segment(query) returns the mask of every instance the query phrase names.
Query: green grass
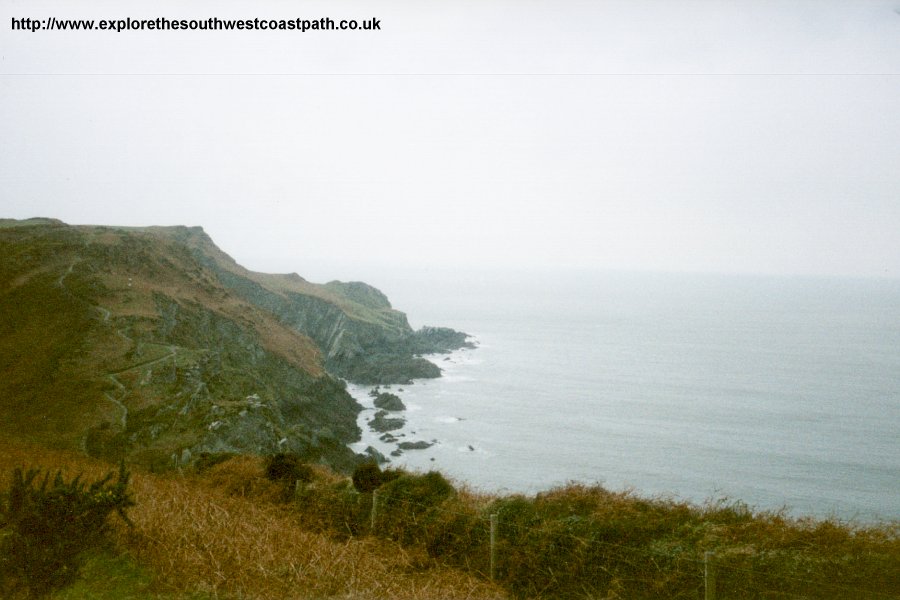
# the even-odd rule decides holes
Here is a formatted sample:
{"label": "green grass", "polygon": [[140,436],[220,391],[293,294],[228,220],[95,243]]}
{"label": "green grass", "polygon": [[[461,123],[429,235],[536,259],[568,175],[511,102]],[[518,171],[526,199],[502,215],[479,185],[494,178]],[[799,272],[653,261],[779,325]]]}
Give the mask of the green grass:
{"label": "green grass", "polygon": [[50,600],[143,600],[147,599],[162,600],[206,600],[212,597],[205,594],[194,594],[188,595],[162,592],[156,589],[154,574],[148,569],[138,564],[126,555],[117,555],[110,551],[104,551],[93,554],[86,558],[81,570],[79,579],[69,586],[52,595]]}
{"label": "green grass", "polygon": [[117,600],[152,598],[162,597],[152,592],[152,574],[132,561],[126,556],[117,556],[108,551],[89,556],[82,567],[79,579],[71,585],[57,592],[50,597],[54,600],[78,600],[82,599]]}
{"label": "green grass", "polygon": [[438,473],[422,475],[406,474],[378,489],[378,517],[371,526],[372,493],[357,492],[349,483],[315,482],[300,487],[293,506],[305,521],[339,536],[368,534],[397,541],[404,546],[423,548],[433,560],[485,576],[489,573],[489,515],[498,515],[496,580],[516,598],[694,598],[703,585],[705,553],[713,553],[721,597],[751,599],[796,597],[826,599],[900,597],[900,523],[861,525],[836,520],[794,519],[780,512],[755,512],[740,502],[713,501],[700,505],[609,491],[601,487],[572,484],[530,496],[482,496],[454,490]]}

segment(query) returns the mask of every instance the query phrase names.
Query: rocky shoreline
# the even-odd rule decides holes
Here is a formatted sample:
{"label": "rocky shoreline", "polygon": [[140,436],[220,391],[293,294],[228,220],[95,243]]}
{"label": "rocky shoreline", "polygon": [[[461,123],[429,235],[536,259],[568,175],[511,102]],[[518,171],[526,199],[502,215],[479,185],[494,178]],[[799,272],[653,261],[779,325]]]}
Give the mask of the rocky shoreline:
{"label": "rocky shoreline", "polygon": [[[409,452],[423,451],[440,444],[439,439],[430,439],[417,433],[415,418],[411,421],[408,417],[411,409],[413,416],[417,409],[417,405],[410,405],[403,399],[408,391],[404,386],[415,385],[415,380],[408,383],[376,385],[371,387],[349,381],[347,390],[363,408],[357,423],[362,433],[360,441],[349,446],[358,453],[380,464],[392,463]],[[432,353],[423,356],[422,360],[446,362],[457,362],[460,358],[459,352],[464,352],[477,347],[477,343],[467,341],[473,337],[466,335],[467,344],[450,352]],[[431,456],[430,461],[436,460]]]}

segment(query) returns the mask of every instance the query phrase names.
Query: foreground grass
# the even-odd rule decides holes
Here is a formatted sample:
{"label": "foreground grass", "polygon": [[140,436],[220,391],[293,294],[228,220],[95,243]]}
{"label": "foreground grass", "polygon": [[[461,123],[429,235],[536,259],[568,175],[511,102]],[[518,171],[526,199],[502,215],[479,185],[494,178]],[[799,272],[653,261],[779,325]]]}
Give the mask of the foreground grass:
{"label": "foreground grass", "polygon": [[[129,511],[135,528],[116,523],[111,550],[92,557],[83,569],[81,580],[54,598],[212,598],[390,598],[427,600],[441,598],[703,598],[705,558],[711,552],[720,598],[900,598],[900,534],[897,523],[861,526],[834,520],[792,519],[780,513],[754,513],[739,503],[715,502],[700,506],[609,491],[599,487],[571,485],[533,496],[487,496],[456,489],[438,474],[417,475],[398,472],[380,482],[375,493],[360,493],[348,479],[316,466],[304,466],[297,476],[274,481],[266,477],[266,460],[256,457],[234,457],[222,462],[208,461],[202,471],[167,476],[133,473],[132,486],[137,505]],[[0,444],[0,473],[25,464],[97,478],[111,467],[70,454],[11,444]],[[489,515],[498,515],[496,585],[490,583]]]}
{"label": "foreground grass", "polygon": [[646,499],[629,492],[611,492],[600,487],[572,484],[532,496],[486,496],[452,490],[439,474],[405,475],[379,486],[375,520],[371,518],[372,495],[355,493],[347,484],[321,477],[299,488],[294,498],[295,508],[309,525],[327,528],[339,535],[368,533],[412,547],[424,547],[432,559],[484,575],[490,571],[489,515],[497,515],[496,579],[517,598],[702,598],[707,556],[715,573],[719,598],[900,598],[900,523],[857,525],[833,519],[792,519],[780,512],[754,512],[739,502],[719,501],[699,506],[667,499]]}
{"label": "foreground grass", "polygon": [[92,554],[86,558],[81,570],[79,579],[71,585],[53,594],[50,600],[183,600],[211,600],[208,594],[183,594],[154,591],[154,577],[151,571],[139,565],[130,557],[109,550]]}
{"label": "foreground grass", "polygon": [[[370,538],[339,540],[303,529],[289,505],[274,502],[280,495],[279,487],[261,477],[261,470],[246,491],[215,485],[200,477],[174,475],[162,476],[134,472],[131,480],[137,505],[128,511],[135,528],[115,521],[111,552],[90,557],[83,568],[81,580],[56,594],[55,599],[96,598],[285,598],[391,598],[421,600],[444,598],[503,598],[502,592],[474,576],[423,559],[392,542]],[[67,477],[82,473],[88,478],[98,478],[110,470],[109,465],[65,453],[5,441],[0,449],[0,472],[7,473],[17,466],[28,465],[55,471],[60,468]]]}

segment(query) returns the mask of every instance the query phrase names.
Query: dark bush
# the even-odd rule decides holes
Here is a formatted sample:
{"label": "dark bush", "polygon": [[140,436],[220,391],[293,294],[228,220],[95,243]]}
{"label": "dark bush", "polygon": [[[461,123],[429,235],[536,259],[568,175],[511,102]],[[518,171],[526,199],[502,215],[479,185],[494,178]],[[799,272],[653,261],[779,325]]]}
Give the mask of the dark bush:
{"label": "dark bush", "polygon": [[296,455],[287,453],[279,453],[268,457],[266,462],[265,477],[271,481],[280,483],[282,488],[281,493],[281,501],[288,501],[294,496],[296,487],[298,482],[307,483],[311,482],[315,477],[313,469]]}
{"label": "dark bush", "polygon": [[126,509],[134,504],[127,490],[129,475],[122,464],[115,482],[112,473],[100,480],[90,484],[83,482],[79,476],[67,483],[59,472],[51,479],[48,472],[38,484],[39,470],[31,469],[25,473],[19,468],[15,469],[9,491],[0,496],[0,593],[5,597],[20,595],[39,597],[68,583],[76,576],[83,553],[103,543],[108,526],[107,517],[115,511],[127,522]]}
{"label": "dark bush", "polygon": [[370,493],[382,485],[382,472],[379,466],[373,462],[368,462],[360,465],[355,469],[352,475],[352,481],[356,490],[362,493]]}
{"label": "dark bush", "polygon": [[388,503],[405,504],[411,510],[431,508],[439,504],[445,499],[455,493],[453,486],[438,472],[432,471],[423,475],[403,474],[392,481],[384,483],[384,488],[381,492],[381,497],[386,498]]}
{"label": "dark bush", "polygon": [[314,478],[314,472],[310,466],[302,462],[300,458],[294,454],[284,453],[279,453],[268,457],[266,465],[265,474],[268,479],[272,481],[282,481],[291,485],[298,481],[305,483],[311,482]]}
{"label": "dark bush", "polygon": [[383,485],[392,481],[404,474],[404,471],[397,469],[389,469],[382,471],[376,463],[372,462],[367,462],[357,466],[353,473],[352,478],[353,484],[356,490],[362,493],[370,493],[377,489]]}

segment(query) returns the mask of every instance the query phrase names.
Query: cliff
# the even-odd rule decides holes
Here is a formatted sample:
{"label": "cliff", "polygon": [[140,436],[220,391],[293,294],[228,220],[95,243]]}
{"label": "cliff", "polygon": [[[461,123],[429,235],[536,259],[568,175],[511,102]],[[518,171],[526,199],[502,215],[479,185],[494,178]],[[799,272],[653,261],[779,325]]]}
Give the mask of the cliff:
{"label": "cliff", "polygon": [[0,222],[0,430],[51,445],[76,446],[93,455],[120,456],[157,467],[188,462],[203,452],[269,453],[288,450],[345,470],[357,460],[345,445],[360,437],[355,418],[361,407],[346,393],[341,377],[360,383],[389,383],[439,375],[439,369],[416,354],[453,349],[467,343],[464,334],[435,328],[415,332],[381,292],[361,282],[313,284],[295,274],[277,275],[249,272],[220,250],[200,227],[124,227],[70,226],[50,218]]}

